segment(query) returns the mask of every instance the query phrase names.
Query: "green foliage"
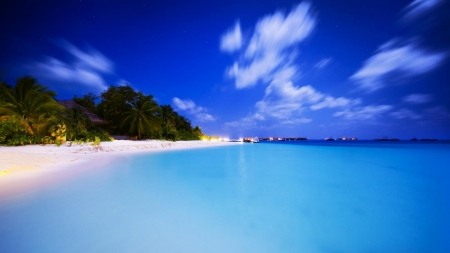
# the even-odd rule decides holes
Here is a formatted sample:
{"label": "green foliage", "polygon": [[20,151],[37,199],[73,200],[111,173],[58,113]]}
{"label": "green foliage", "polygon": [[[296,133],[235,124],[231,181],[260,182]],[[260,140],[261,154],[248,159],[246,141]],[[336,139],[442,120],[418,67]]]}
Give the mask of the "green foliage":
{"label": "green foliage", "polygon": [[132,103],[138,99],[139,94],[129,86],[122,86],[116,87],[111,85],[107,90],[103,92],[100,96],[101,100],[97,107],[97,111],[101,117],[108,121],[108,131],[112,134],[117,134],[121,135],[129,133],[130,125],[122,126],[123,120],[126,116],[127,112],[130,110]]}
{"label": "green foliage", "polygon": [[[18,79],[14,88],[0,81],[0,145],[53,144],[62,145],[67,138],[69,145],[73,143],[81,145],[92,140],[96,141],[113,141],[109,134],[116,134],[120,135],[129,134],[131,139],[139,139],[146,138],[172,140],[199,140],[205,136],[198,126],[193,129],[190,120],[179,114],[169,105],[158,106],[151,95],[145,95],[134,90],[129,86],[111,86],[99,96],[90,93],[80,97],[74,96],[74,101],[108,121],[108,125],[102,128],[93,124],[87,115],[80,108],[66,109],[57,103],[55,99],[56,93],[38,83],[36,79],[27,76]],[[100,103],[96,105],[95,101],[100,98]]]}
{"label": "green foliage", "polygon": [[56,93],[37,83],[36,79],[27,76],[18,79],[14,88],[9,89],[5,86],[0,87],[4,101],[0,106],[0,120],[4,119],[8,119],[14,116],[18,119],[20,119],[20,123],[26,130],[30,134],[35,136],[43,133],[60,116],[58,114],[64,109],[58,104],[54,98]]}
{"label": "green foliage", "polygon": [[83,132],[87,132],[90,127],[94,126],[94,125],[89,118],[83,111],[82,109],[78,108],[72,108],[66,110],[65,123],[68,129],[68,138],[69,140],[73,140],[80,137],[78,136]]}
{"label": "green foliage", "polygon": [[12,86],[9,85],[1,81],[0,82],[0,106],[1,104],[6,102],[7,96],[5,92],[6,91],[8,91],[8,93],[13,94],[14,90],[13,92]]}
{"label": "green foliage", "polygon": [[111,141],[111,139],[109,133],[99,127],[94,127],[89,130],[90,131],[85,130],[81,131],[75,136],[71,139],[69,140],[77,141],[90,142],[90,140],[94,140],[96,136],[97,137],[102,141],[107,141],[107,142]]}
{"label": "green foliage", "polygon": [[138,97],[133,100],[130,107],[128,109],[124,114],[125,117],[121,124],[122,127],[128,125],[130,133],[137,133],[139,139],[141,139],[141,133],[158,130],[161,118],[157,116],[161,111],[157,103],[153,100],[153,96],[145,96],[143,93],[139,92]]}
{"label": "green foliage", "polygon": [[28,133],[23,125],[21,125],[19,121],[12,118],[13,119],[4,120],[0,121],[0,145],[15,146],[30,144],[36,144],[36,138]]}
{"label": "green foliage", "polygon": [[89,93],[83,96],[84,97],[79,98],[75,95],[74,94],[73,100],[82,106],[93,112],[96,112],[96,109],[95,100],[99,99],[99,96],[97,96],[91,93]]}
{"label": "green foliage", "polygon": [[91,144],[91,146],[96,146],[96,147],[100,146],[101,142],[100,138],[96,136],[95,135],[94,140]]}

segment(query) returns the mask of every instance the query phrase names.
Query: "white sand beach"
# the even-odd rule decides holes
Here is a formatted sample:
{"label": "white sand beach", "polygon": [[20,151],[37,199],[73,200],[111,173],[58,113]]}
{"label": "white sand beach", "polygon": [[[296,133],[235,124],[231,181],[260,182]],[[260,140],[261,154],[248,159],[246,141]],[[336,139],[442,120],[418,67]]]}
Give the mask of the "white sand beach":
{"label": "white sand beach", "polygon": [[[58,147],[54,145],[33,145],[14,147],[0,147],[0,198],[13,194],[13,195],[39,187],[52,182],[58,182],[75,175],[82,173],[86,167],[96,167],[100,168],[105,164],[113,162],[116,157],[129,154],[167,151],[174,150],[200,148],[230,145],[236,145],[236,143],[224,142],[200,141],[179,141],[175,142],[151,140],[137,141],[117,140],[112,142],[102,142],[100,146],[96,147],[89,144],[68,146],[64,145]],[[90,166],[82,166],[88,162]]]}

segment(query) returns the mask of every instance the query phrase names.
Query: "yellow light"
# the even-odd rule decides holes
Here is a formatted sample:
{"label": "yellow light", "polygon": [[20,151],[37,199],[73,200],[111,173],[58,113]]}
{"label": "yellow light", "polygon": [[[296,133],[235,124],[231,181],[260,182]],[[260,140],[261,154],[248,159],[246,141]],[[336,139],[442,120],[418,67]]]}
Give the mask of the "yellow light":
{"label": "yellow light", "polygon": [[0,176],[5,176],[10,174],[12,172],[9,170],[3,170],[5,171],[0,171]]}

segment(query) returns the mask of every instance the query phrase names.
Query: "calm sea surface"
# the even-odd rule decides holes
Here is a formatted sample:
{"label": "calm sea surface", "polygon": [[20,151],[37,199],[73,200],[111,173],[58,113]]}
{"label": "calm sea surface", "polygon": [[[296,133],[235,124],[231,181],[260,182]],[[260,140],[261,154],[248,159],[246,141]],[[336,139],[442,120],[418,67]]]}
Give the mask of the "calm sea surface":
{"label": "calm sea surface", "polygon": [[450,143],[442,142],[334,142],[294,141],[288,142],[271,142],[130,156],[119,159],[107,168],[96,169],[61,184],[50,186],[13,199],[0,199],[0,252],[185,252],[208,253],[219,252],[246,253],[283,252],[450,252],[450,164]]}

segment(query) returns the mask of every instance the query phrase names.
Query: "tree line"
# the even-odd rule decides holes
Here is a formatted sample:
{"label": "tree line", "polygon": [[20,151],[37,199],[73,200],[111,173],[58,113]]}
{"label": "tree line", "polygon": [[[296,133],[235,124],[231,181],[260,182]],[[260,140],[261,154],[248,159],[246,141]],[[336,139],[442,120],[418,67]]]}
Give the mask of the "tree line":
{"label": "tree line", "polygon": [[193,127],[191,121],[178,113],[169,105],[159,105],[152,96],[136,91],[131,86],[111,86],[98,96],[91,93],[79,97],[73,96],[74,101],[107,121],[105,125],[95,125],[81,108],[66,108],[59,104],[55,98],[57,93],[40,84],[35,78],[27,76],[18,79],[14,87],[0,81],[0,144],[7,145],[48,144],[61,144],[64,140],[71,141],[92,141],[96,137],[103,141],[111,140],[110,135],[126,135],[133,139],[163,139],[175,141],[180,140],[199,140],[206,137],[199,126]]}

